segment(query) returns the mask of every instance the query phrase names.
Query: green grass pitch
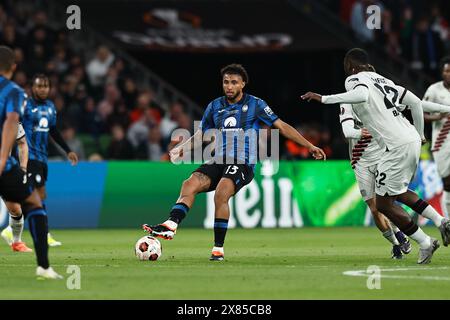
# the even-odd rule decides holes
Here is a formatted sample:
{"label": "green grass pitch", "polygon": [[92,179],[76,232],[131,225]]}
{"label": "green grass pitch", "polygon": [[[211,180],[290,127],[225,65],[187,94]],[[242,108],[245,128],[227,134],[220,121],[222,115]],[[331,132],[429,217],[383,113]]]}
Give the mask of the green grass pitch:
{"label": "green grass pitch", "polygon": [[[163,253],[161,259],[155,262],[141,262],[134,257],[134,242],[145,234],[139,230],[53,230],[54,237],[63,242],[63,247],[50,248],[50,258],[55,269],[65,276],[65,280],[55,281],[48,280],[42,281],[35,279],[35,254],[12,253],[3,241],[0,245],[0,299],[395,299],[450,299],[450,248],[441,247],[436,253],[431,264],[426,266],[416,266],[418,249],[416,244],[406,259],[399,261],[390,260],[390,246],[375,228],[356,228],[255,229],[232,229],[228,231],[225,251],[226,262],[209,262],[209,258],[213,235],[213,230],[180,229],[173,241],[162,241]],[[382,271],[381,289],[368,290],[366,277],[345,276],[343,272],[351,270],[366,270],[369,265],[375,265],[392,271]],[[79,265],[81,272],[81,290],[69,290],[66,285],[68,265]],[[425,228],[432,236],[440,238],[436,228]],[[25,231],[25,240],[31,245],[29,233]]]}

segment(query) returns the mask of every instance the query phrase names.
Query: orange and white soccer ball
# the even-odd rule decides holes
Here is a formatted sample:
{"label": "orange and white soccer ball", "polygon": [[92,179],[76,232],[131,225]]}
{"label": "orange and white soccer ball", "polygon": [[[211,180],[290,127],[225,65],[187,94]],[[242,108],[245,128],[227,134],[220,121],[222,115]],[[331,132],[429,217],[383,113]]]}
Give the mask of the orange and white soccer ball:
{"label": "orange and white soccer ball", "polygon": [[151,236],[144,236],[137,241],[135,245],[135,253],[137,258],[142,261],[153,261],[157,260],[161,257],[162,253],[162,248],[161,244],[159,240]]}

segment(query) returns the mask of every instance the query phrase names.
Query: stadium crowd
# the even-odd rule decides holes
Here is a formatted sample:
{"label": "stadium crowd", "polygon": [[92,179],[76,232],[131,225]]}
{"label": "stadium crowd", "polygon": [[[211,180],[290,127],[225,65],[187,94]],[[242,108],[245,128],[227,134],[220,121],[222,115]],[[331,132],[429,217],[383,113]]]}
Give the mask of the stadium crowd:
{"label": "stadium crowd", "polygon": [[[450,6],[448,1],[426,1],[404,0],[393,1],[385,0],[343,0],[339,1],[328,1],[329,5],[334,7],[335,12],[340,12],[340,18],[351,26],[355,36],[367,45],[374,45],[384,49],[392,59],[400,57],[406,59],[414,69],[421,70],[432,76],[438,77],[439,62],[442,57],[450,52]],[[367,6],[378,5],[381,9],[381,29],[370,29],[366,27],[367,15]]]}
{"label": "stadium crowd", "polygon": [[[48,22],[48,16],[44,10],[35,11],[31,3],[23,0],[19,6],[8,5],[12,1],[0,6],[0,43],[14,49],[16,55],[17,69],[13,79],[30,94],[31,80],[34,74],[43,73],[49,76],[51,83],[50,98],[54,103],[58,113],[58,126],[70,148],[78,154],[81,160],[100,161],[104,159],[168,161],[168,151],[175,142],[170,140],[172,131],[177,128],[192,130],[193,121],[180,102],[168,104],[167,112],[155,102],[152,88],[139,86],[133,73],[127,69],[127,64],[106,46],[98,46],[93,56],[85,52],[80,53],[72,50],[66,29],[54,30]],[[326,151],[328,156],[332,155],[329,132],[318,125],[308,125],[297,128]],[[282,144],[283,159],[300,159],[309,158],[308,151],[289,142]],[[61,158],[61,153],[54,145],[50,143],[49,157],[55,159]]]}
{"label": "stadium crowd", "polygon": [[[73,51],[68,40],[67,29],[56,30],[50,27],[46,11],[35,11],[26,2],[20,6],[0,5],[0,43],[14,49],[17,65],[17,70],[13,79],[30,94],[31,80],[34,74],[43,73],[49,76],[51,83],[51,89],[49,98],[53,101],[58,112],[58,125],[69,145],[83,159],[99,160],[104,159],[134,159],[167,160],[166,153],[172,130],[179,127],[190,128],[193,121],[180,103],[169,104],[167,113],[154,101],[154,93],[151,87],[140,87],[124,61],[105,46],[98,46],[93,57]],[[54,149],[51,153],[55,157],[60,154]]]}

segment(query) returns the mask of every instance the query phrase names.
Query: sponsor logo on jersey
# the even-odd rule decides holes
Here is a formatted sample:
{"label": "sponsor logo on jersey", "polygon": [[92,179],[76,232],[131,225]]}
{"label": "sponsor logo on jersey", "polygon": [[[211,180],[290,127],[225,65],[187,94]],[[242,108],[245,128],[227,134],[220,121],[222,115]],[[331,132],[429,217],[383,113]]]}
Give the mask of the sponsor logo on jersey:
{"label": "sponsor logo on jersey", "polygon": [[273,112],[269,106],[268,106],[264,108],[265,113],[269,116],[272,116],[273,114]]}
{"label": "sponsor logo on jersey", "polygon": [[233,127],[235,127],[237,123],[237,122],[236,118],[232,117],[229,117],[225,119],[224,123],[224,127],[228,128]]}

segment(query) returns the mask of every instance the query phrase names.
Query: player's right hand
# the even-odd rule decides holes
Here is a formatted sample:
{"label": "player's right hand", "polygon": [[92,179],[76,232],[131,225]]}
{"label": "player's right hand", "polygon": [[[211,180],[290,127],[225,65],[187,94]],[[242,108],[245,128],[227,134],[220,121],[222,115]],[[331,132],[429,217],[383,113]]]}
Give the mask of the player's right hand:
{"label": "player's right hand", "polygon": [[372,138],[371,134],[369,132],[366,128],[362,128],[361,131],[361,138]]}
{"label": "player's right hand", "polygon": [[169,153],[170,158],[171,162],[175,162],[181,157],[183,153],[183,149],[179,147],[174,147]]}
{"label": "player's right hand", "polygon": [[300,99],[307,100],[309,103],[312,100],[316,101],[320,103],[322,102],[322,96],[319,94],[312,92],[308,92],[300,97],[302,98]]}
{"label": "player's right hand", "polygon": [[322,149],[315,146],[313,146],[309,148],[309,151],[316,160],[326,160],[326,155],[324,151]]}

